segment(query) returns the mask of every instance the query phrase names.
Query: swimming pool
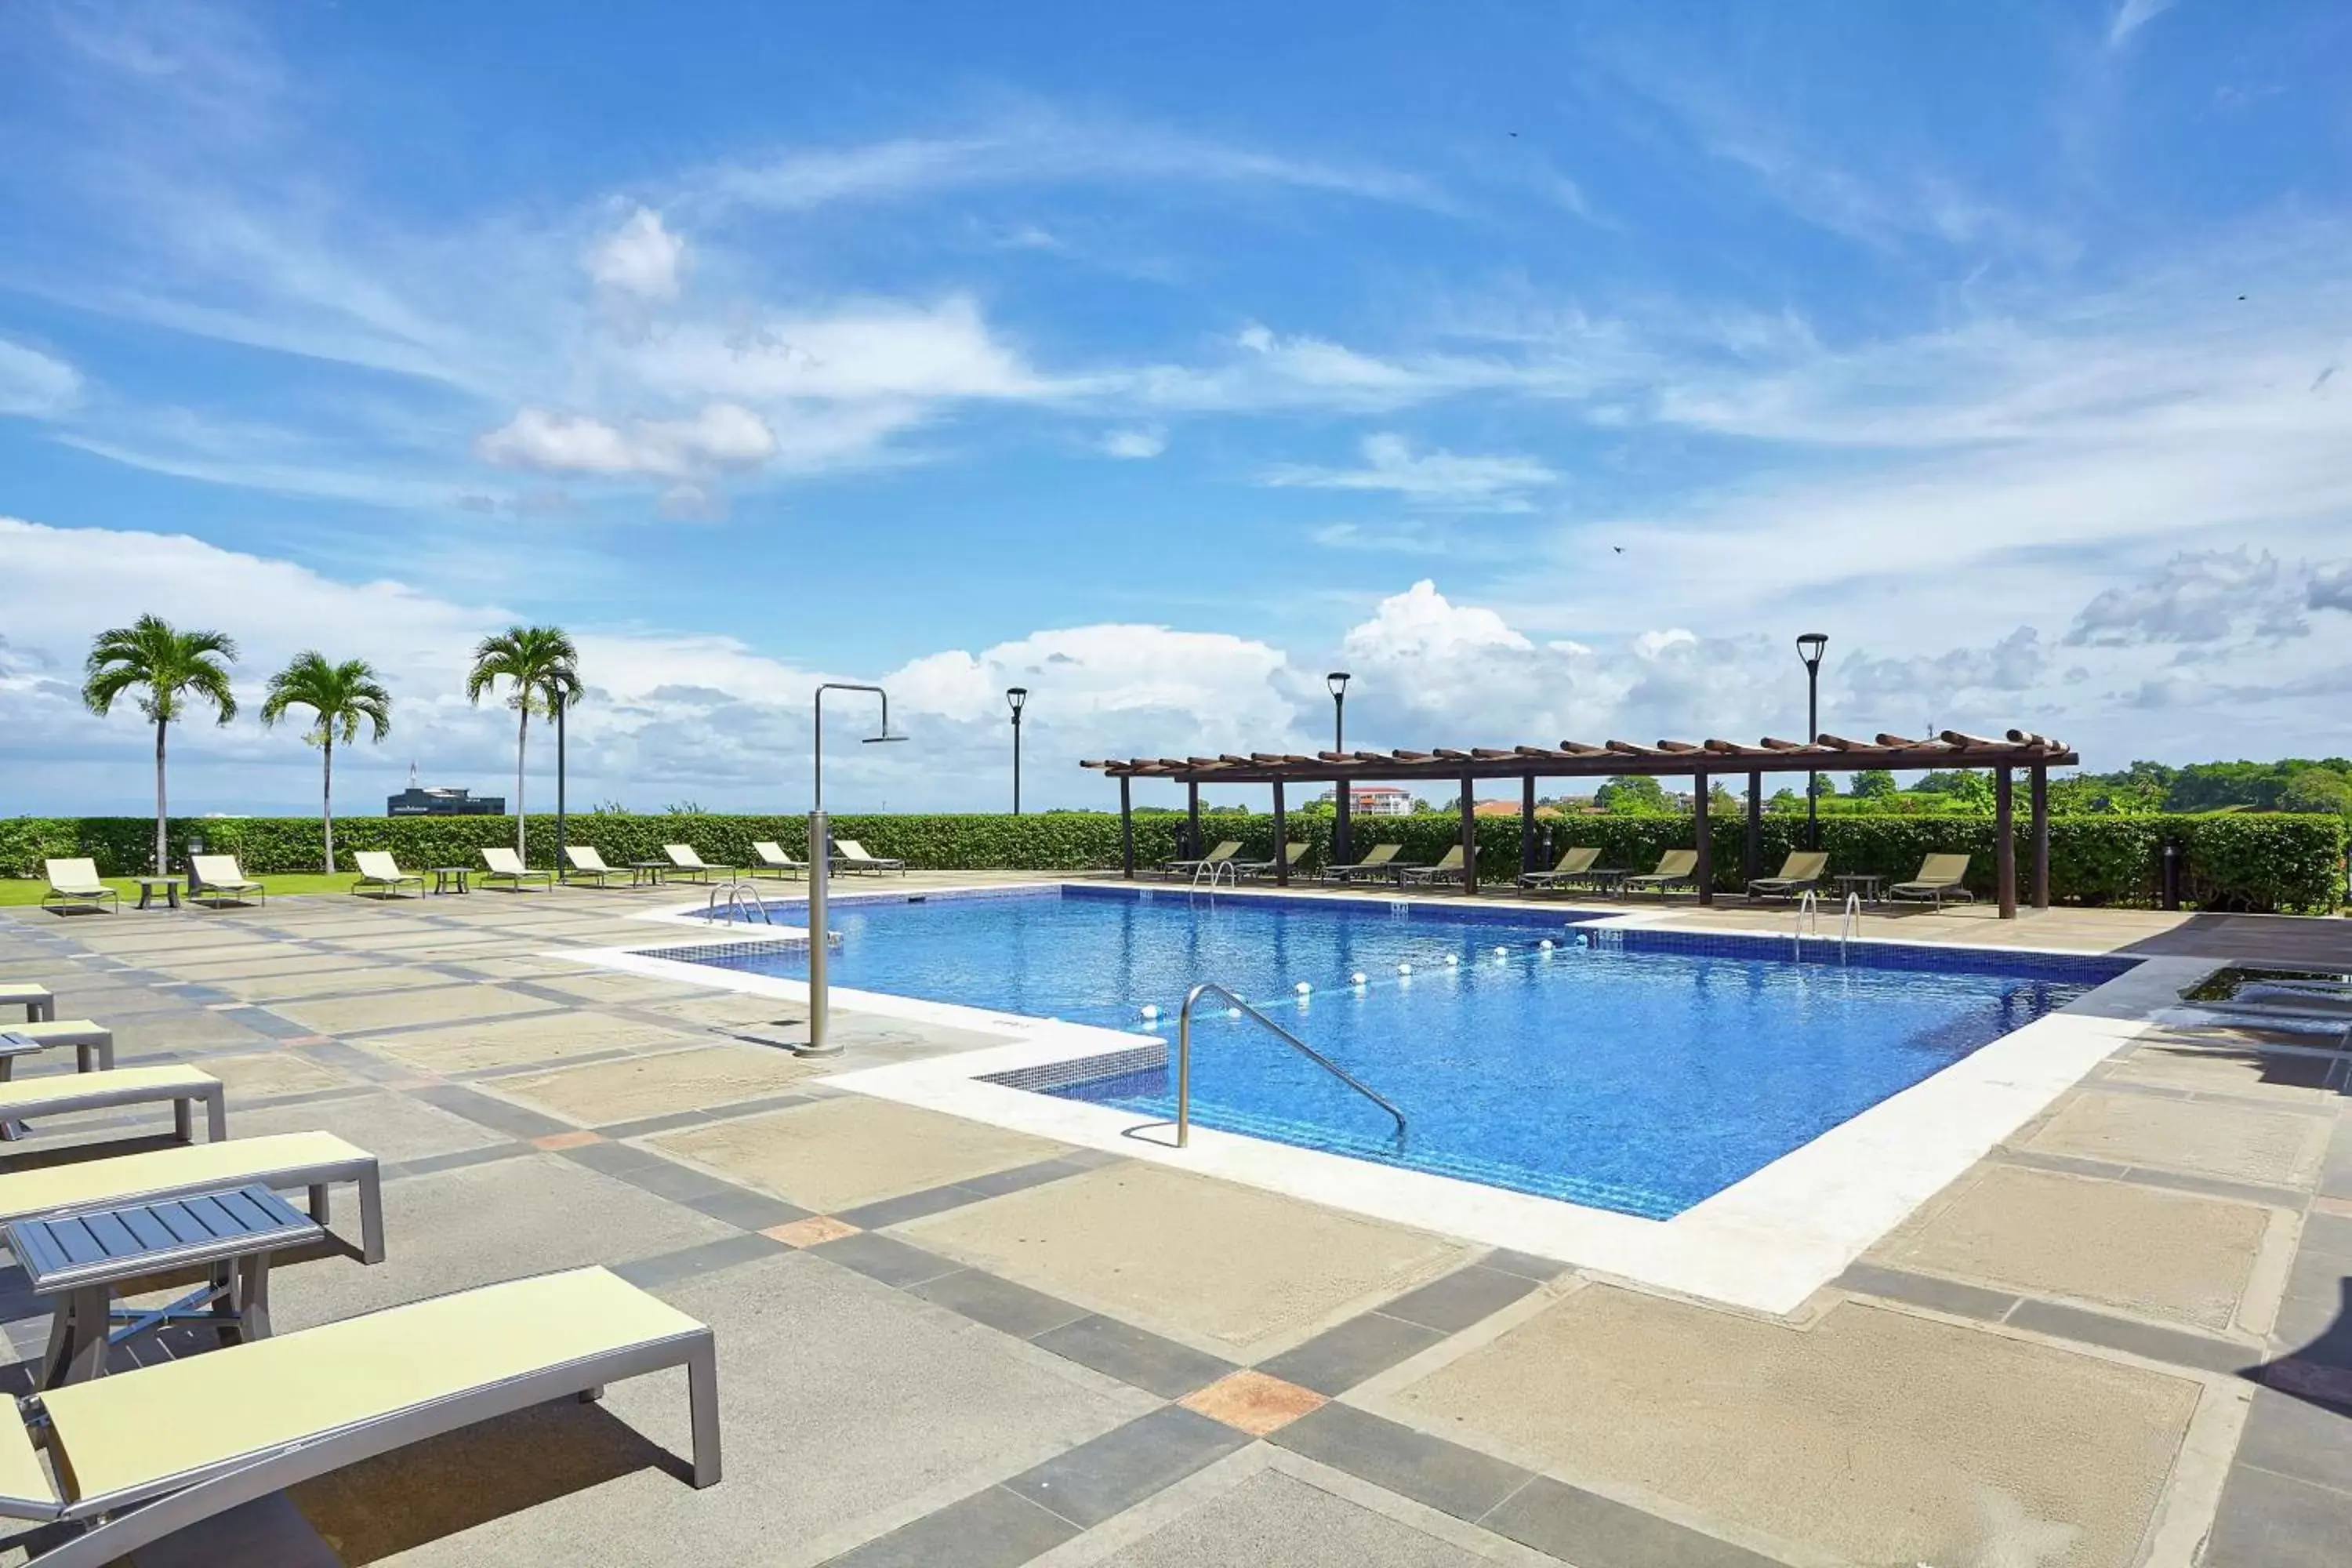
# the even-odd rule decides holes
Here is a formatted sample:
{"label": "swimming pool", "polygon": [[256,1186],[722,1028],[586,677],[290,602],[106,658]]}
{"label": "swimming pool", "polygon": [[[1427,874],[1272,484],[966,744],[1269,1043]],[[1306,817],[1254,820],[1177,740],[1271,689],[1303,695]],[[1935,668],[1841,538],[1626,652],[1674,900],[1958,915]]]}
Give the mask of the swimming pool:
{"label": "swimming pool", "polygon": [[[1596,914],[1391,901],[1236,897],[1074,885],[1000,894],[836,900],[834,984],[1153,1036],[1099,1056],[1001,1075],[991,1081],[1160,1118],[1173,1114],[1165,1042],[1185,990],[1202,978],[1223,982],[1399,1106],[1408,1124],[1401,1143],[1387,1115],[1251,1024],[1217,1016],[1195,1020],[1192,1114],[1200,1125],[1647,1218],[1667,1219],[2132,966],[2130,961],[1868,943],[1813,943],[1799,963],[1781,942],[1589,925]],[[794,978],[805,975],[805,952],[734,951],[719,945],[672,954],[719,967]]]}

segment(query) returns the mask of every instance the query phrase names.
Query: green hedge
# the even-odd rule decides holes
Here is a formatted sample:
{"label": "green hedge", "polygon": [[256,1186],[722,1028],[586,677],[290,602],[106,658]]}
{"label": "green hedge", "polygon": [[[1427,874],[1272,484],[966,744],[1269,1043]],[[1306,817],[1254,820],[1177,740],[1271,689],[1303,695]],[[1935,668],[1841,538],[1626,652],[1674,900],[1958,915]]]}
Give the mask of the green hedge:
{"label": "green hedge", "polygon": [[[2329,815],[2061,816],[2052,820],[2053,896],[2063,902],[2147,906],[2158,901],[2163,846],[2174,844],[2182,858],[2184,897],[2199,908],[2252,911],[2333,910],[2344,897],[2346,822]],[[998,814],[835,816],[834,833],[920,868],[1079,870],[1118,865],[1120,825],[1114,813],[1046,812],[1016,817]],[[1995,857],[1990,816],[1825,816],[1819,826],[1833,869],[1905,879],[1932,852],[1969,853],[1971,889],[1991,895]],[[659,858],[665,842],[688,842],[712,863],[750,863],[753,840],[774,839],[798,854],[806,842],[805,817],[704,814],[643,816],[595,813],[568,818],[568,840],[595,846],[609,862]],[[109,876],[145,870],[152,843],[152,818],[0,818],[0,874],[33,876],[46,856],[90,856]],[[511,816],[341,818],[335,826],[339,858],[348,869],[352,850],[390,849],[405,868],[478,863],[480,847],[513,843]],[[256,875],[318,870],[322,843],[315,817],[173,819],[168,829],[175,868],[194,834]],[[1688,816],[1606,816],[1548,820],[1553,857],[1572,844],[1600,847],[1603,864],[1650,868],[1665,849],[1690,846]],[[1406,862],[1433,862],[1458,840],[1459,819],[1443,813],[1405,817],[1358,817],[1353,827],[1357,853],[1380,841],[1400,842]],[[1488,817],[1476,825],[1481,879],[1507,880],[1519,868],[1518,818]],[[1209,813],[1202,820],[1205,843],[1237,837],[1254,858],[1271,858],[1276,845],[1269,814]],[[1145,868],[1182,849],[1183,816],[1146,811],[1134,817],[1137,861]],[[1744,818],[1736,811],[1710,816],[1717,882],[1726,891],[1739,886]],[[1762,822],[1763,861],[1768,873],[1802,839],[1802,818],[1770,814]],[[1310,865],[1327,860],[1333,819],[1322,814],[1291,816],[1290,837],[1311,844]],[[530,860],[544,867],[555,861],[555,819],[535,815],[529,823]],[[2021,892],[2031,868],[2021,821],[2018,851]]]}

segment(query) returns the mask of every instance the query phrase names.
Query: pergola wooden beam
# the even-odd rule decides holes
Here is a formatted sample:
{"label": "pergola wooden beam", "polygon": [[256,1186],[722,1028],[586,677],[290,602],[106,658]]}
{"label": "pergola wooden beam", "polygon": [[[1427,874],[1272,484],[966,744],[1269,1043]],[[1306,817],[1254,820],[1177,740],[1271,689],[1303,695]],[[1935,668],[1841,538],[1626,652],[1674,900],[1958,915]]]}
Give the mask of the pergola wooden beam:
{"label": "pergola wooden beam", "polygon": [[[1600,746],[1565,739],[1557,745],[1276,753],[1088,760],[1080,764],[1121,782],[1123,869],[1132,878],[1130,780],[1164,777],[1187,786],[1189,852],[1201,854],[1199,790],[1203,784],[1272,785],[1278,827],[1287,827],[1286,785],[1433,780],[1460,789],[1465,891],[1475,892],[1474,785],[1481,779],[1517,779],[1522,784],[1521,865],[1532,864],[1534,783],[1540,777],[1692,776],[1704,902],[1711,901],[1712,849],[1706,832],[1711,775],[1717,771],[1748,774],[1744,874],[1758,876],[1763,773],[1979,767],[1995,773],[1997,878],[2001,915],[2013,919],[2018,906],[2013,825],[2014,773],[2028,772],[2032,862],[2030,894],[2032,908],[2047,908],[2049,898],[2048,769],[2080,763],[2063,741],[2012,728],[2000,740],[1949,730],[1921,740],[1881,731],[1867,742],[1822,732],[1807,742],[1766,736],[1752,744],[1711,737],[1701,743],[1665,739],[1649,745],[1613,738]],[[1288,881],[1278,835],[1276,881]]]}

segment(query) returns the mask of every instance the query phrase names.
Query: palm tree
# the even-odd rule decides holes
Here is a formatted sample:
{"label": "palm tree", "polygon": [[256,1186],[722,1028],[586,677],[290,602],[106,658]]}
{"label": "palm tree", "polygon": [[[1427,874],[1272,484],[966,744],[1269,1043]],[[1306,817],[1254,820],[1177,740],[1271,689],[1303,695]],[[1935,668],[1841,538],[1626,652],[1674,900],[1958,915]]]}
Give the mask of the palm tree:
{"label": "palm tree", "polygon": [[519,710],[515,804],[517,821],[517,852],[520,857],[525,851],[524,769],[528,721],[534,709],[545,711],[550,691],[576,685],[577,649],[569,636],[560,626],[514,627],[483,639],[477,647],[466,687],[469,701],[478,705],[482,695],[502,679],[509,683],[509,705]]}
{"label": "palm tree", "polygon": [[352,659],[332,666],[315,649],[299,653],[285,668],[271,677],[260,716],[265,726],[274,727],[290,706],[310,709],[315,720],[306,740],[322,747],[322,821],[324,835],[324,871],[331,877],[334,870],[331,784],[332,753],[339,731],[345,744],[355,743],[362,719],[372,726],[372,740],[380,743],[389,731],[391,698],[365,659]]}
{"label": "palm tree", "polygon": [[155,726],[156,805],[154,844],[154,875],[166,876],[166,735],[168,723],[180,717],[190,695],[212,704],[223,727],[235,718],[236,706],[226,668],[220,661],[236,659],[235,643],[226,635],[211,631],[181,632],[152,614],[142,616],[131,627],[107,630],[94,640],[87,663],[83,699],[92,713],[106,716],[117,698],[135,688],[144,688],[139,709]]}

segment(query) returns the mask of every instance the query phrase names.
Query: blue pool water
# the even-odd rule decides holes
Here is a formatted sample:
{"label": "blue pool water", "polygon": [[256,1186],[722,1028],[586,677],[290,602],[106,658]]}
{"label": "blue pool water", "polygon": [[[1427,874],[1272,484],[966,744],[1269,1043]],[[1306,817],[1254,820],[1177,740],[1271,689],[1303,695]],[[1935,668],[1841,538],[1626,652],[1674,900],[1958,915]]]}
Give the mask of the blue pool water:
{"label": "blue pool water", "polygon": [[[1212,977],[1227,984],[1398,1105],[1409,1125],[1401,1145],[1390,1117],[1245,1020],[1195,1018],[1192,1114],[1205,1125],[1650,1217],[1667,1218],[2130,966],[2129,962],[1856,944],[1842,963],[1834,942],[1810,944],[1805,963],[1789,962],[1787,943],[1659,931],[1586,931],[1575,913],[1272,900],[1078,887],[1008,895],[835,902],[834,984],[1142,1032],[1172,1042],[1174,1013],[1191,984]],[[1157,1118],[1173,1115],[1166,1053],[1138,1038],[1136,1049],[1010,1081]],[[700,963],[804,977],[804,952],[711,952]],[[1139,1016],[1147,1003],[1164,1015],[1155,1029]]]}

